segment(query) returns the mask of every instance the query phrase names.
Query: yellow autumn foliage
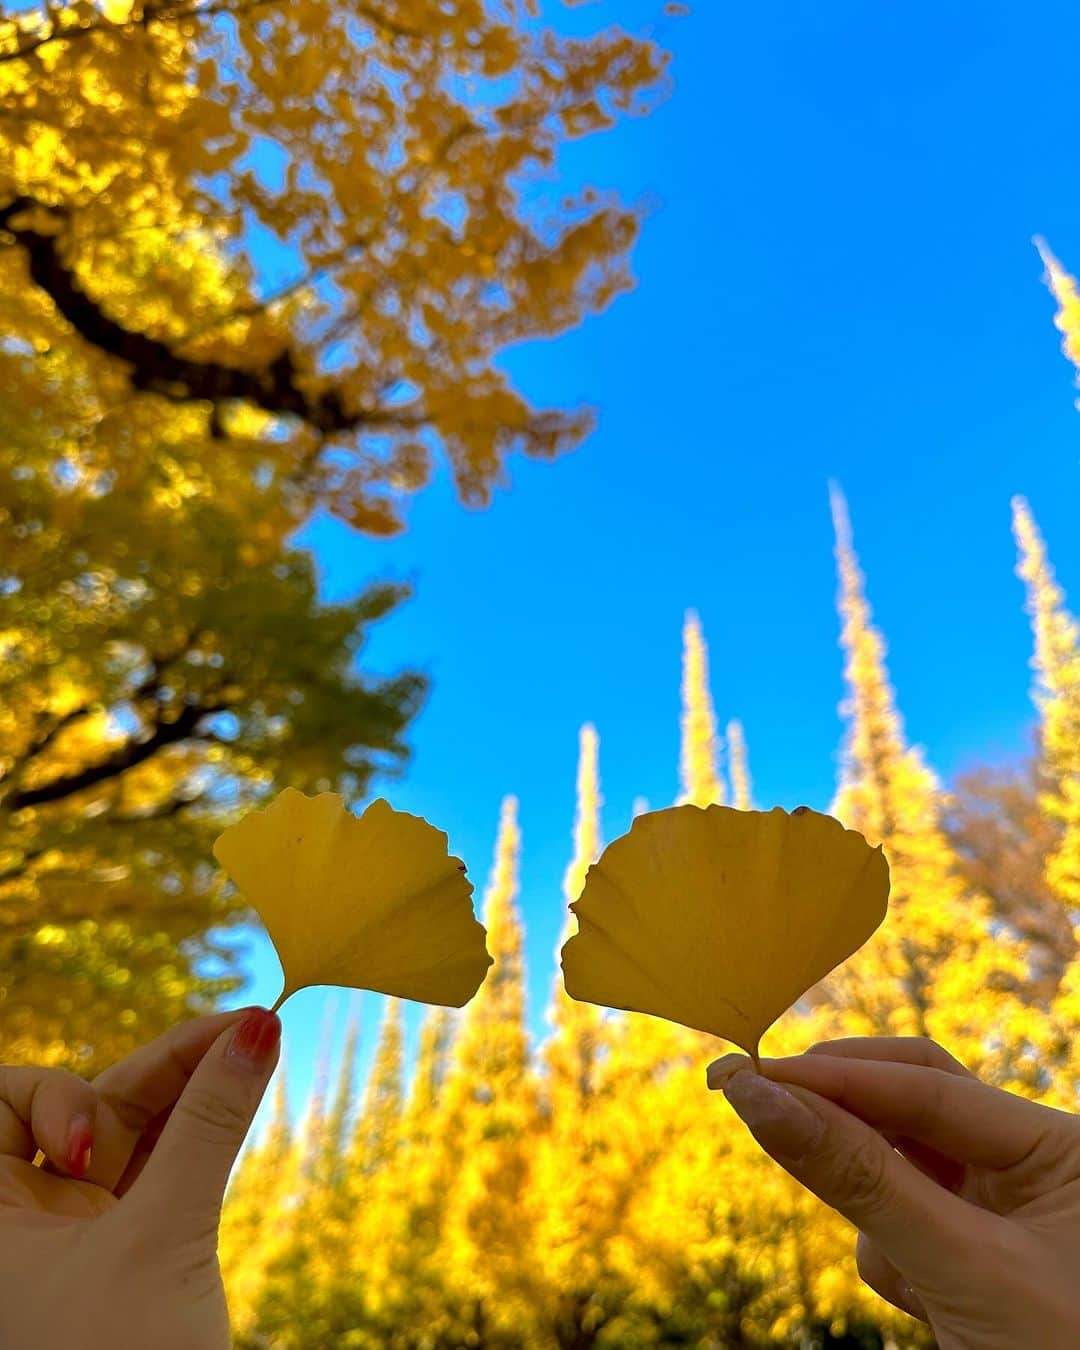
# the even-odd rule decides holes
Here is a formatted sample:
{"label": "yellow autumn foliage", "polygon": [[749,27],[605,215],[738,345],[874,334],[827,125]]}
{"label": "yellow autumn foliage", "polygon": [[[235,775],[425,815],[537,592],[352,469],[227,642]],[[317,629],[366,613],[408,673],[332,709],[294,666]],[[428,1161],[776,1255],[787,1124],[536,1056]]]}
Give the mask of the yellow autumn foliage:
{"label": "yellow autumn foliage", "polygon": [[366,626],[391,610],[406,588],[375,585],[350,605],[320,606],[311,563],[289,541],[318,506],[375,535],[402,530],[407,503],[443,460],[463,502],[485,504],[515,452],[547,457],[577,445],[592,423],[588,410],[535,407],[508,379],[498,359],[507,346],[571,329],[627,288],[640,211],[605,193],[584,192],[563,207],[556,228],[530,185],[549,174],[569,140],[648,109],[664,94],[667,54],[609,19],[586,39],[557,33],[527,6],[402,0],[160,4],[145,0],[0,1],[0,688],[0,1032],[4,1057],[98,1067],[236,988],[232,954],[216,938],[244,909],[205,862],[228,807],[259,805],[275,788],[362,796],[374,765],[398,762],[425,683],[415,671],[375,680],[352,662]]}
{"label": "yellow autumn foliage", "polygon": [[[103,418],[159,419],[163,406],[190,412],[200,444],[236,439],[233,419],[257,414],[260,453],[291,466],[297,495],[374,534],[402,529],[404,501],[430,479],[433,455],[443,454],[464,502],[486,503],[513,451],[547,458],[577,444],[592,424],[588,410],[537,409],[513,387],[495,359],[508,344],[565,331],[630,287],[628,259],[640,212],[589,192],[568,203],[556,231],[520,184],[555,165],[565,143],[650,107],[664,91],[665,53],[612,23],[587,39],[566,36],[537,21],[527,6],[399,0],[162,5],[143,0],[59,0],[42,8],[0,4],[0,331],[83,369]],[[0,356],[0,397],[25,407],[37,376]],[[109,429],[92,424],[91,440],[106,444]],[[268,274],[267,251],[282,261]]]}
{"label": "yellow autumn foliage", "polygon": [[[208,935],[240,912],[207,862],[225,802],[257,806],[275,787],[364,797],[374,770],[402,757],[401,733],[424,691],[419,676],[360,680],[350,667],[367,625],[392,608],[400,591],[379,587],[350,606],[319,606],[313,573],[286,542],[317,505],[369,533],[392,533],[442,457],[464,502],[488,501],[512,453],[551,457],[578,443],[591,425],[587,411],[536,409],[498,362],[507,347],[571,329],[628,287],[639,213],[602,193],[582,192],[554,229],[532,186],[555,168],[563,147],[656,99],[667,60],[654,44],[610,23],[586,39],[555,34],[531,0],[309,0],[152,6],[142,0],[18,1],[0,8],[0,641],[0,996],[3,1059],[87,1068],[115,1058],[236,986],[196,974],[196,958],[222,955]],[[556,982],[542,1048],[527,1035],[516,803],[506,800],[484,907],[496,965],[464,1012],[429,1011],[410,1072],[401,1007],[388,1000],[362,1096],[354,1103],[357,1026],[350,1026],[335,1095],[320,1081],[301,1123],[290,1122],[282,1067],[270,1127],[240,1160],[224,1214],[221,1252],[241,1350],[800,1345],[847,1333],[897,1349],[928,1345],[926,1335],[858,1281],[850,1227],[776,1169],[702,1081],[715,1041],[643,1014],[611,1015],[570,1002]],[[944,825],[946,792],[904,731],[839,493],[834,500],[849,705],[836,813],[885,849],[895,881],[891,915],[869,944],[767,1030],[765,1053],[793,1053],[826,1036],[895,1032],[934,1035],[990,1081],[1073,1110],[1080,1077],[1080,961],[1071,960],[1048,996],[1029,997],[1025,943],[965,876]],[[1031,514],[1021,501],[1014,517],[1033,628],[1045,813],[1056,831],[1045,878],[1061,906],[1076,907],[1080,869],[1076,631]],[[702,808],[726,801],[704,631],[686,616],[679,799]],[[563,901],[574,900],[601,848],[598,736],[581,736],[577,814]],[[1080,294],[1069,272],[1043,249],[1065,355],[1080,369]],[[725,736],[733,806],[751,807],[745,739],[734,722]],[[254,235],[282,260],[280,276],[266,276]]]}
{"label": "yellow autumn foliage", "polygon": [[[404,1098],[400,1044],[391,1007],[357,1121],[368,1141],[343,1170],[353,1179],[346,1220],[331,1185],[307,1183],[303,1223],[295,1220],[296,1198],[275,1201],[266,1240],[247,1255],[225,1240],[242,1349],[299,1350],[313,1339],[334,1347],[523,1347],[544,1350],[686,1344],[743,1347],[790,1346],[845,1335],[894,1350],[929,1350],[929,1332],[873,1294],[858,1278],[851,1225],[800,1188],[759,1149],[723,1100],[704,1091],[704,1067],[724,1044],[647,1015],[607,1013],[573,1002],[554,984],[546,1040],[534,1050],[526,1033],[522,929],[517,907],[520,832],[513,798],[504,803],[484,908],[495,964],[475,1000],[459,1014],[433,1010],[422,1025],[419,1055]],[[933,1035],[987,1080],[1046,1103],[1075,1110],[1080,1079],[1080,961],[1071,960],[1049,998],[1030,994],[1025,938],[993,912],[989,899],[965,881],[944,822],[946,795],[921,755],[908,744],[886,665],[884,640],[873,621],[844,500],[833,490],[840,611],[848,693],[836,814],[883,848],[893,877],[889,913],[874,937],[767,1029],[762,1054],[795,1054],[819,1040],[863,1033]],[[1018,505],[1018,530],[1034,625],[1044,752],[1051,767],[1065,662],[1049,660],[1047,631],[1067,657],[1071,632],[1029,512]],[[599,738],[591,724],[580,732],[575,823],[562,901],[577,899],[601,847]],[[251,1173],[244,1170],[228,1199],[238,1234],[251,1205]],[[705,634],[693,631],[696,707],[708,696]],[[693,761],[703,719],[683,722],[682,765]],[[321,1106],[300,1134],[325,1140],[327,1114]],[[745,746],[729,727],[734,784]],[[252,1155],[281,1156],[272,1128]]]}
{"label": "yellow autumn foliage", "polygon": [[695,612],[689,610],[685,616],[683,632],[682,741],[680,767],[682,794],[680,801],[703,807],[713,803],[722,804],[725,800],[724,786],[719,771],[719,749],[716,718],[709,686],[708,655],[699,618]]}
{"label": "yellow autumn foliage", "polygon": [[1058,306],[1054,324],[1062,335],[1061,350],[1066,357],[1080,372],[1080,289],[1075,278],[1067,271],[1053,254],[1044,240],[1036,238],[1035,243],[1045,267],[1045,281]]}
{"label": "yellow autumn foliage", "polygon": [[1034,641],[1033,666],[1037,675],[1035,697],[1041,716],[1041,750],[1043,771],[1049,787],[1042,800],[1043,811],[1060,827],[1060,843],[1047,860],[1047,880],[1050,888],[1065,908],[1080,909],[1080,626],[1065,607],[1065,596],[1058,585],[1042,539],[1027,502],[1018,497],[1013,499],[1013,527],[1019,551],[1018,574],[1025,583],[1028,614],[1031,618]]}

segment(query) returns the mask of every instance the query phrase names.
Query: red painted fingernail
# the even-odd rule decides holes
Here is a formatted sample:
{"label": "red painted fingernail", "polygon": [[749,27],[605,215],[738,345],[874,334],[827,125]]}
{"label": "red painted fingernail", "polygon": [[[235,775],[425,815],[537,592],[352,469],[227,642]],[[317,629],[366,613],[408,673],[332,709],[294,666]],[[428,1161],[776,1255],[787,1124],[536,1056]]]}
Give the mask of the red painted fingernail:
{"label": "red painted fingernail", "polygon": [[86,1175],[91,1160],[93,1127],[89,1118],[84,1115],[79,1115],[72,1120],[68,1133],[66,1160],[66,1168],[73,1177],[80,1179]]}
{"label": "red painted fingernail", "polygon": [[254,1071],[262,1071],[272,1055],[281,1035],[281,1022],[277,1015],[263,1008],[255,1008],[244,1017],[235,1030],[226,1052],[226,1057],[238,1065]]}

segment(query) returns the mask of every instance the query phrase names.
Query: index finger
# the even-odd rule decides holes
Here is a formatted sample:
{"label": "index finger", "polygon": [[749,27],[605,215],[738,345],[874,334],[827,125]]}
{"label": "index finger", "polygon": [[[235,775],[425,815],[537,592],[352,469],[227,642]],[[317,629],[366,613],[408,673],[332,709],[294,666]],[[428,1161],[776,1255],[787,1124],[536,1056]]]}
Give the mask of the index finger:
{"label": "index finger", "polygon": [[199,1062],[224,1029],[240,1019],[249,1010],[244,1008],[198,1018],[175,1026],[97,1075],[93,1082],[100,1104],[89,1179],[112,1190],[123,1175],[142,1133],[153,1123],[159,1129],[163,1118],[178,1099]]}
{"label": "index finger", "polygon": [[919,1064],[880,1061],[840,1055],[818,1053],[761,1061],[762,1076],[807,1088],[832,1101],[881,1131],[892,1131],[926,1144],[952,1159],[978,1167],[1007,1168],[1021,1162],[1050,1133],[1075,1119],[1068,1113],[1030,1101],[979,1081],[972,1075]]}
{"label": "index finger", "polygon": [[914,1064],[941,1069],[947,1072],[975,1078],[972,1072],[938,1043],[927,1037],[878,1037],[848,1037],[814,1043],[805,1053]]}

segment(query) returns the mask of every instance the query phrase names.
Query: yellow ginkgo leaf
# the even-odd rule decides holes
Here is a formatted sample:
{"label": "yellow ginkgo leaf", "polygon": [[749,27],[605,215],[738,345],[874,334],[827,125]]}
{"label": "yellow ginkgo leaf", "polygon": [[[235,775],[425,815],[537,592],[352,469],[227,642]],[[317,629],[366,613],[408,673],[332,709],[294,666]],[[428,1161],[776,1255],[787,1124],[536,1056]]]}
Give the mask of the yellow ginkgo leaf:
{"label": "yellow ginkgo leaf", "polygon": [[580,929],[563,947],[562,963],[567,991],[574,999],[651,1014],[730,1040],[756,1058],[760,1037],[782,1012],[869,938],[886,916],[890,872],[883,852],[831,817],[807,810],[742,811],[722,806],[683,805],[636,817],[629,833],[614,841],[588,871],[583,893],[572,906]]}
{"label": "yellow ginkgo leaf", "polygon": [[288,787],[263,810],[255,811],[224,831],[214,844],[214,854],[261,918],[279,955],[286,983],[275,1009],[292,993],[313,985],[347,985],[429,1003],[461,1007],[476,993],[490,964],[484,927],[474,918],[472,888],[461,860],[448,854],[448,836],[419,817],[394,810],[384,799],[374,800],[358,818],[348,811],[341,795],[324,793],[312,798]]}

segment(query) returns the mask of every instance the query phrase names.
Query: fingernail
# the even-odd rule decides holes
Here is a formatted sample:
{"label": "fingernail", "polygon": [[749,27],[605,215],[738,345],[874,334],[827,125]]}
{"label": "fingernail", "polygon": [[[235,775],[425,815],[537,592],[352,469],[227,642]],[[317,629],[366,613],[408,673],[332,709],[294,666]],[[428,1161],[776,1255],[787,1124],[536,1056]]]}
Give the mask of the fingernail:
{"label": "fingernail", "polygon": [[236,1028],[226,1051],[226,1058],[238,1066],[251,1071],[261,1072],[272,1056],[281,1034],[281,1023],[277,1015],[257,1006],[246,1015]]}
{"label": "fingernail", "polygon": [[66,1157],[66,1167],[68,1172],[77,1179],[83,1178],[88,1170],[91,1158],[93,1127],[89,1118],[84,1115],[78,1115],[72,1121],[68,1130]]}
{"label": "fingernail", "polygon": [[825,1127],[824,1121],[800,1100],[777,1084],[753,1072],[739,1072],[729,1079],[724,1089],[729,1102],[760,1143],[769,1150],[796,1162],[804,1158],[820,1139]]}
{"label": "fingernail", "polygon": [[736,1053],[729,1053],[710,1064],[707,1069],[707,1087],[711,1090],[723,1089],[728,1081],[734,1073],[741,1069],[750,1067],[751,1061],[747,1056]]}

